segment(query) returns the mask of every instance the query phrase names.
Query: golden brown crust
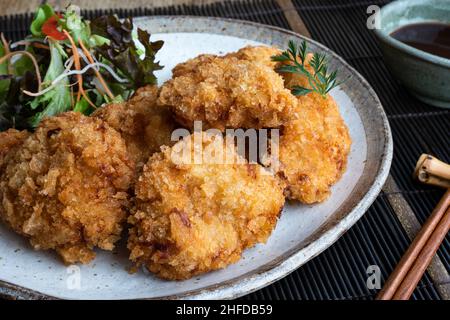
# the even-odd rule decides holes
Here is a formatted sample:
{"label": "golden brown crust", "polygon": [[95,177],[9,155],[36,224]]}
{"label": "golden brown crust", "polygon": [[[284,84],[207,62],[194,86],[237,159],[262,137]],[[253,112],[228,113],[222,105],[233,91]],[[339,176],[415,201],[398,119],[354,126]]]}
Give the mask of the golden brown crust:
{"label": "golden brown crust", "polygon": [[[192,127],[194,121],[203,121],[203,128],[217,128],[221,130],[227,127],[236,128],[249,128],[278,127],[290,120],[297,102],[295,98],[284,86],[283,79],[273,70],[271,62],[261,63],[265,60],[251,61],[251,47],[239,52],[222,57],[211,55],[202,55],[176,66],[173,71],[173,78],[165,83],[162,88],[157,103],[170,107],[174,111],[177,120],[187,127]],[[260,56],[268,57],[267,53]],[[254,53],[255,58],[260,53]]]}
{"label": "golden brown crust", "polygon": [[235,57],[239,59],[244,60],[250,61],[256,63],[260,63],[269,67],[273,69],[276,67],[277,63],[278,62],[272,61],[271,57],[280,54],[281,52],[280,50],[274,47],[262,46],[247,46],[237,51],[226,55],[226,57]]}
{"label": "golden brown crust", "polygon": [[125,143],[118,133],[101,120],[72,112],[68,112],[42,121],[36,131],[27,138],[16,152],[7,154],[5,158],[5,167],[0,177],[0,218],[16,232],[29,238],[34,249],[55,249],[66,263],[82,262],[87,263],[96,256],[92,250],[95,246],[107,250],[112,250],[115,242],[119,239],[123,223],[126,217],[125,207],[128,203],[128,192],[133,178],[134,164],[128,156]]}
{"label": "golden brown crust", "polygon": [[[273,163],[279,163],[279,171],[277,175],[281,184],[285,185],[285,193],[287,198],[309,204],[323,201],[330,195],[330,188],[342,175],[346,168],[348,155],[350,151],[351,141],[348,130],[339,112],[339,108],[333,98],[329,95],[324,98],[314,92],[306,95],[297,97],[298,102],[294,111],[295,115],[292,120],[283,126],[279,150],[279,159],[272,158]],[[308,81],[304,75],[289,73],[282,74],[286,88],[291,88],[295,85],[309,87]],[[269,54],[262,51],[258,56],[261,61],[270,59]],[[313,55],[308,53],[306,67],[312,73],[309,62]]]}
{"label": "golden brown crust", "polygon": [[23,142],[29,135],[30,133],[24,130],[23,131],[19,131],[15,129],[7,129],[9,130],[0,133],[0,173],[1,175],[4,159],[9,152],[14,152]]}
{"label": "golden brown crust", "polygon": [[[212,136],[197,132],[181,141],[171,148],[166,148],[160,153],[154,154],[144,168],[143,173],[136,186],[137,205],[134,215],[130,216],[129,221],[133,226],[130,230],[128,246],[131,252],[130,259],[139,265],[143,265],[160,277],[168,279],[186,279],[195,275],[224,267],[239,260],[244,249],[252,246],[259,242],[265,242],[271,233],[284,203],[283,191],[273,176],[264,171],[262,167],[256,164],[248,164],[241,158],[242,164],[216,164],[212,163],[190,164],[177,161],[172,151],[178,149],[184,144],[194,141],[194,134],[203,136],[203,148],[214,144],[223,145],[222,136]],[[238,158],[233,146],[227,148],[228,159]]]}
{"label": "golden brown crust", "polygon": [[348,130],[340,114],[334,99],[330,96],[324,98],[314,92],[299,98],[299,103],[297,111],[298,119],[293,121],[286,125],[281,136],[279,153],[281,164],[281,171],[278,176],[287,183],[286,194],[288,198],[298,200],[304,203],[312,203],[324,201],[330,195],[330,188],[342,175],[346,168],[347,158],[350,151],[351,141]]}
{"label": "golden brown crust", "polygon": [[102,119],[115,129],[120,132],[126,143],[131,157],[135,162],[138,173],[153,152],[160,151],[160,147],[164,145],[172,145],[171,135],[176,126],[168,109],[164,107],[156,105],[158,90],[157,86],[147,86],[138,89],[134,95],[129,101],[121,103],[114,103],[98,109],[93,115]]}
{"label": "golden brown crust", "polygon": [[[348,130],[341,116],[337,105],[331,96],[323,98],[314,92],[305,96],[298,97],[298,103],[294,110],[295,115],[291,121],[283,127],[283,134],[280,141],[280,149],[281,171],[277,174],[281,182],[286,186],[285,193],[288,198],[307,203],[322,202],[330,195],[330,188],[342,175],[346,168],[348,155],[350,151],[351,141]],[[271,61],[271,57],[280,53],[277,49],[266,47],[248,47],[230,55],[264,64],[274,69],[278,63]],[[302,75],[290,73],[282,74],[286,88],[291,88],[295,85],[309,87],[308,80]],[[306,67],[312,73],[309,62],[313,55],[308,53]]]}

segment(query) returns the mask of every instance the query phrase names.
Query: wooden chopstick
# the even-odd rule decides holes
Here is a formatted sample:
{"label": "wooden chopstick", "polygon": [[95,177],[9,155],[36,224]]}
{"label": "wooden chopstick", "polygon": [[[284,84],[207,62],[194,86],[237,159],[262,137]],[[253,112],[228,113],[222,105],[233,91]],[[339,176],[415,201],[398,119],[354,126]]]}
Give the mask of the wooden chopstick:
{"label": "wooden chopstick", "polygon": [[430,262],[434,254],[438,249],[445,236],[449,229],[450,225],[448,210],[450,203],[450,189],[448,189],[421,229],[393,272],[385,283],[384,287],[377,296],[377,300],[402,299],[408,299],[412,293],[417,284]]}
{"label": "wooden chopstick", "polygon": [[393,297],[393,300],[407,300],[412,294],[431,261],[447,234],[450,228],[450,208],[447,209],[443,217],[420,253]]}

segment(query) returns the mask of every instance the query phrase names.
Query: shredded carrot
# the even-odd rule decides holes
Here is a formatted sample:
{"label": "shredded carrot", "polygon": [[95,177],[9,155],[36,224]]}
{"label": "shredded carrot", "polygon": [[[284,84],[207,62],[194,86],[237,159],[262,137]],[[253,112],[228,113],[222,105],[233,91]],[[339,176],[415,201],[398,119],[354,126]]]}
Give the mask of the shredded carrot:
{"label": "shredded carrot", "polygon": [[30,45],[35,47],[38,48],[49,50],[50,50],[50,47],[46,45],[36,42],[32,42]]}
{"label": "shredded carrot", "polygon": [[[81,70],[81,66],[80,59],[77,48],[73,39],[69,33],[65,30],[63,30],[63,32],[67,37],[71,43],[72,51],[74,59],[74,63],[76,70],[80,71]],[[76,102],[78,103],[82,95],[89,104],[94,108],[96,108],[96,107],[89,98],[83,88],[83,82],[82,75],[78,73],[77,78],[78,86],[78,90]]]}
{"label": "shredded carrot", "polygon": [[30,52],[24,51],[12,51],[14,52],[9,52],[9,53],[0,58],[0,64],[14,56],[22,54],[28,56],[31,60],[32,61],[35,68],[35,71],[38,83],[38,91],[42,90],[41,89],[41,83],[42,85],[41,77],[39,69],[39,66],[35,58]]}
{"label": "shredded carrot", "polygon": [[[111,100],[115,99],[113,94],[104,80],[102,76],[98,70],[94,68],[94,71],[97,77],[104,88],[105,92],[107,93]],[[95,62],[89,51],[86,48],[83,43],[81,39],[79,39],[79,44],[87,58],[90,63],[94,63]]]}
{"label": "shredded carrot", "polygon": [[[72,53],[74,57],[74,63],[76,70],[80,71],[81,67],[80,59],[79,57],[74,40],[66,30],[63,30],[63,32],[68,38],[71,44],[72,49]],[[82,77],[81,75],[77,75],[78,88],[79,88],[76,101],[77,103],[80,99],[81,95],[83,91],[82,84]]]}
{"label": "shredded carrot", "polygon": [[6,40],[3,33],[4,32],[0,33],[0,35],[1,41],[3,45],[5,50],[5,54],[9,53],[10,52],[9,49],[9,44]]}
{"label": "shredded carrot", "polygon": [[[4,55],[8,55],[10,52],[9,43],[5,38],[3,32],[0,35],[1,41],[3,45],[4,49]],[[14,73],[13,72],[12,66],[9,62],[7,66],[8,72],[10,74]]]}
{"label": "shredded carrot", "polygon": [[[17,51],[11,52],[9,48],[9,43],[5,38],[3,33],[0,33],[0,38],[4,48],[5,52],[4,51],[4,56],[0,58],[0,64],[14,56],[18,54],[23,54],[29,57],[31,60],[35,68],[35,71],[38,82],[38,86],[39,92],[41,89],[41,82],[42,84],[39,68],[37,61],[33,55],[27,51]],[[13,73],[12,66],[11,64],[8,64],[8,73],[11,74]]]}

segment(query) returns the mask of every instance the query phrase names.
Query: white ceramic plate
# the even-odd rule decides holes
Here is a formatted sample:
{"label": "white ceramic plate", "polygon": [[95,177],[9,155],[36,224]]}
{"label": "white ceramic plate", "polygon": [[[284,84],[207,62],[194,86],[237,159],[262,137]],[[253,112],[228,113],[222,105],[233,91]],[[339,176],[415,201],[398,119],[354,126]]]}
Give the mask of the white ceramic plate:
{"label": "white ceramic plate", "polygon": [[[26,240],[0,225],[0,292],[17,297],[35,298],[104,299],[166,298],[233,298],[243,295],[267,285],[288,274],[331,245],[360,218],[378,194],[389,170],[392,154],[392,141],[389,126],[378,98],[364,79],[333,52],[313,41],[306,39],[313,50],[325,51],[331,58],[332,68],[338,68],[341,76],[350,79],[331,93],[338,103],[342,115],[349,128],[353,142],[347,170],[342,178],[333,188],[332,196],[324,203],[311,206],[296,204],[286,205],[276,228],[266,244],[257,246],[245,252],[241,261],[222,270],[209,273],[189,280],[178,282],[160,280],[144,271],[132,275],[126,271],[130,265],[125,244],[121,243],[116,253],[99,251],[96,259],[90,265],[70,267],[64,266],[55,254],[50,252],[32,251]],[[212,18],[186,17],[142,17],[134,20],[138,27],[150,30],[153,39],[161,39],[166,42],[157,57],[166,68],[156,73],[160,84],[170,78],[172,68],[179,63],[203,53],[224,54],[248,45],[273,45],[285,48],[289,39],[302,40],[300,36],[285,30],[241,21]]]}

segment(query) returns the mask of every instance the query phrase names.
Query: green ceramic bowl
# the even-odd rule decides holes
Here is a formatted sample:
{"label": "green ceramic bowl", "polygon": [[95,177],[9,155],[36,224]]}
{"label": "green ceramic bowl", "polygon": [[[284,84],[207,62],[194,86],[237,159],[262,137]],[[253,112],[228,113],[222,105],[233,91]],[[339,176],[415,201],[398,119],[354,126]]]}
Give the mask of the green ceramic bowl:
{"label": "green ceramic bowl", "polygon": [[385,61],[392,72],[410,91],[414,95],[419,99],[431,105],[444,108],[450,108],[450,59],[443,58],[417,49],[407,45],[389,36],[392,32],[405,25],[413,23],[428,22],[439,22],[450,23],[450,0],[397,0],[383,7],[380,12],[380,28],[375,30],[375,32],[380,42]]}

